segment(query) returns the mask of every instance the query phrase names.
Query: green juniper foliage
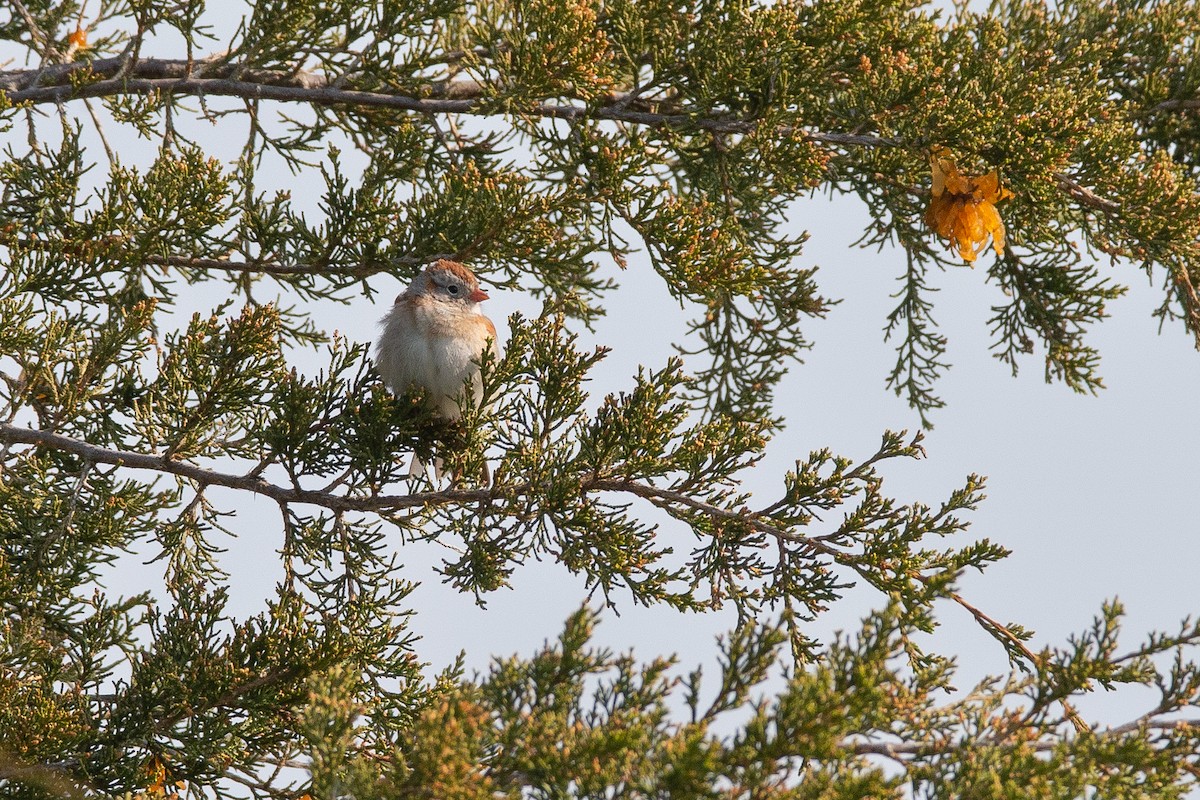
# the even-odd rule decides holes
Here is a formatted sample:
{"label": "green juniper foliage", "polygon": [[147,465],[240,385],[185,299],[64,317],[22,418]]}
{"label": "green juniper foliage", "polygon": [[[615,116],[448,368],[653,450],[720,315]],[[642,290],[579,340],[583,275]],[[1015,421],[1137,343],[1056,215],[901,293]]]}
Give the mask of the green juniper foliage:
{"label": "green juniper foliage", "polygon": [[[995,170],[1014,197],[1001,206],[1008,247],[972,274],[1002,289],[991,323],[993,354],[1014,370],[1042,351],[1046,377],[1087,393],[1102,387],[1099,356],[1086,337],[1123,289],[1099,269],[1109,259],[1135,263],[1164,287],[1160,317],[1200,340],[1200,56],[1200,5],[1188,0],[995,0],[985,12],[940,12],[915,0],[816,0],[767,4],[711,0],[263,0],[247,8],[199,0],[13,0],[0,13],[0,184],[0,793],[7,797],[417,797],[1160,798],[1186,795],[1200,769],[1200,727],[1172,721],[1200,700],[1194,619],[1134,647],[1117,644],[1122,608],[1114,602],[1065,646],[1032,652],[1027,630],[995,620],[957,593],[958,578],[1007,555],[1001,546],[960,536],[985,484],[975,475],[942,502],[899,504],[882,487],[886,462],[921,456],[920,436],[884,433],[877,453],[857,460],[818,449],[779,479],[777,499],[753,501],[741,481],[779,427],[775,389],[808,344],[803,323],[830,308],[787,220],[790,203],[815,191],[857,195],[871,214],[862,242],[897,252],[896,309],[881,323],[898,356],[886,384],[935,421],[947,342],[937,328],[929,271],[964,266],[926,224],[932,148],[945,147],[971,176]],[[584,607],[539,654],[496,661],[488,674],[425,674],[408,622],[411,581],[441,578],[483,602],[537,558],[584,577],[598,603],[667,605],[687,614],[733,605],[743,623],[721,643],[717,676],[608,652],[589,643],[597,611]],[[392,397],[371,367],[366,349],[314,324],[312,307],[372,295],[444,256],[468,262],[488,283],[541,301],[538,318],[512,317],[505,354],[482,365],[488,396],[455,427],[434,419],[418,394]],[[606,352],[578,344],[634,255],[690,319],[677,359],[643,366],[626,391],[588,400],[592,372]],[[282,576],[269,603],[249,617],[230,611],[222,555],[230,493],[276,504]],[[1010,657],[1013,673],[949,695],[956,665],[927,644],[945,602],[961,604]],[[1145,713],[1125,725],[1097,729],[1074,710],[1077,695],[1125,683],[1145,688]],[[810,626],[853,585],[872,587],[879,608],[856,634],[818,642]],[[165,600],[101,590],[96,579],[128,551],[157,557]],[[320,191],[318,214],[262,184],[264,170],[290,170]],[[435,538],[456,548],[435,577],[404,570],[405,549]],[[408,475],[402,453],[438,454],[453,482]],[[227,303],[202,307],[193,288],[219,285]],[[214,139],[241,143],[238,157],[215,157]],[[665,516],[691,539],[663,535]]]}

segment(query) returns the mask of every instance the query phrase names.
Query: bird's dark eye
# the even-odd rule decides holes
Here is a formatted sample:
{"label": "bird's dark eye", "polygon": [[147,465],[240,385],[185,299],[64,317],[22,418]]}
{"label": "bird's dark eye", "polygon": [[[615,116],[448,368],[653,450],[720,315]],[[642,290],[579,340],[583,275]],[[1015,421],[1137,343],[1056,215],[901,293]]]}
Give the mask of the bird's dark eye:
{"label": "bird's dark eye", "polygon": [[451,285],[447,287],[447,291],[452,295],[457,295],[459,292],[459,287],[456,285]]}

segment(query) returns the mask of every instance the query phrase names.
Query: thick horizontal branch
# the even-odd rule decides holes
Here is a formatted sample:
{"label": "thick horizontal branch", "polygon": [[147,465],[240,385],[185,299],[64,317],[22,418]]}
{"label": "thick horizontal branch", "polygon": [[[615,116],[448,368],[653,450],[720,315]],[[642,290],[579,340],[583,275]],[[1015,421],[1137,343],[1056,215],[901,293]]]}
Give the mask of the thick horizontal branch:
{"label": "thick horizontal branch", "polygon": [[[284,504],[308,504],[339,512],[381,512],[433,506],[503,500],[504,496],[528,494],[536,488],[527,484],[505,487],[466,489],[449,489],[400,495],[379,495],[356,497],[273,484],[254,474],[242,475],[220,472],[163,456],[109,449],[56,433],[0,422],[0,441],[44,447],[73,454],[90,463],[153,471],[178,476],[206,486],[217,486],[259,494]],[[675,491],[633,481],[597,476],[580,481],[580,490],[586,492],[611,492],[632,494],[661,506],[682,506],[715,519],[743,524],[779,539],[809,545],[815,550],[844,563],[847,554],[815,539],[783,530],[755,517],[750,511],[723,508]]]}
{"label": "thick horizontal branch", "polygon": [[[426,114],[456,114],[491,116],[510,110],[497,104],[485,86],[473,80],[461,79],[424,84],[413,95],[390,91],[346,89],[322,75],[306,71],[267,70],[213,58],[199,61],[109,58],[30,70],[0,71],[0,89],[12,103],[60,103],[75,99],[153,93],[204,96],[226,96],[244,99],[395,109]],[[710,111],[660,110],[658,104],[615,92],[596,105],[542,102],[517,111],[527,116],[568,120],[592,119],[614,121],[643,126],[701,130],[722,134],[747,134],[757,129],[760,122],[731,116],[712,116]],[[904,143],[884,136],[817,131],[787,125],[778,127],[778,135],[801,136],[814,143],[847,147],[898,147]],[[1054,176],[1061,189],[1081,204],[1108,214],[1119,214],[1122,206],[1091,191],[1064,174]],[[268,269],[263,264],[261,271],[287,275],[286,268]]]}
{"label": "thick horizontal branch", "polygon": [[[305,103],[397,109],[432,114],[496,115],[504,111],[488,96],[488,88],[470,79],[435,83],[421,87],[421,95],[345,89],[314,73],[265,70],[217,60],[193,61],[162,59],[141,59],[135,62],[111,58],[31,70],[0,72],[0,88],[13,103],[60,103],[75,99],[152,93],[231,97]],[[587,118],[618,121],[647,126],[693,128],[719,133],[747,133],[757,129],[757,121],[684,112],[665,113],[648,109],[618,93],[597,105],[542,103],[520,110],[525,115],[570,120]],[[871,135],[800,131],[808,140],[826,144],[869,147],[896,146],[897,141]],[[782,132],[796,133],[796,129],[789,128]]]}
{"label": "thick horizontal branch", "polygon": [[15,444],[35,445],[73,454],[94,464],[108,464],[125,468],[147,470],[178,476],[208,486],[217,486],[260,494],[282,503],[309,504],[340,512],[352,511],[372,512],[481,501],[494,498],[489,489],[462,490],[453,489],[404,495],[380,495],[368,497],[352,497],[273,484],[257,476],[224,473],[162,456],[114,450],[51,432],[22,427],[8,423],[0,423],[0,440]]}

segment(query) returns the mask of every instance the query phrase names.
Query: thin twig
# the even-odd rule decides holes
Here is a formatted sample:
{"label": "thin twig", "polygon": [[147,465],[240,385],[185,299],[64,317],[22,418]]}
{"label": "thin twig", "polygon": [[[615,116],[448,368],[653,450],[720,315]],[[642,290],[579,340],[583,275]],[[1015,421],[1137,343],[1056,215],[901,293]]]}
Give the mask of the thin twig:
{"label": "thin twig", "polygon": [[[956,592],[949,592],[948,597],[971,614],[984,630],[991,632],[993,636],[1004,641],[1023,655],[1030,665],[1040,673],[1045,671],[1043,659],[1038,656],[1017,636],[1006,626],[983,612]],[[1091,728],[1067,699],[1061,697],[1060,702],[1067,717],[1079,732],[1089,732]],[[925,577],[918,574],[914,576],[924,582],[928,582]]]}
{"label": "thin twig", "polygon": [[804,544],[844,564],[845,553],[811,537],[786,531],[755,517],[751,512],[728,509],[701,501],[680,492],[626,480],[616,479],[592,478],[584,481],[585,488],[598,491],[626,492],[658,504],[666,503],[680,505],[702,513],[711,518],[747,525],[752,529],[779,539]]}
{"label": "thin twig", "polygon": [[105,134],[103,127],[97,114],[90,100],[85,99],[84,104],[93,122],[96,131],[104,149],[111,168],[115,167],[117,163],[115,154]]}
{"label": "thin twig", "polygon": [[1054,177],[1060,187],[1069,195],[1082,204],[1111,215],[1119,214],[1122,209],[1120,204],[1102,197],[1082,186],[1063,173],[1055,173]]}
{"label": "thin twig", "polygon": [[[22,0],[11,0],[13,6],[26,26],[43,59],[43,64],[56,52],[51,39],[36,21]],[[25,71],[29,81],[34,84],[43,71],[39,69]]]}
{"label": "thin twig", "polygon": [[87,481],[94,466],[94,462],[85,459],[69,501],[67,510],[64,516],[57,535],[62,536],[70,531],[80,500],[87,485]]}

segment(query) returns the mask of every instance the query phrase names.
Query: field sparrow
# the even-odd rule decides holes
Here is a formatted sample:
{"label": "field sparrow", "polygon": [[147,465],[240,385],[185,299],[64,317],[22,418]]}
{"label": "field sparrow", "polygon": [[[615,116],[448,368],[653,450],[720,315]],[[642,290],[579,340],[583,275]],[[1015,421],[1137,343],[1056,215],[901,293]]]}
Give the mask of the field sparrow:
{"label": "field sparrow", "polygon": [[478,303],[488,298],[471,271],[459,262],[442,259],[423,270],[397,299],[382,321],[383,331],[376,347],[375,362],[384,381],[397,396],[412,388],[423,388],[439,416],[448,421],[457,420],[461,414],[459,403],[468,385],[477,404],[482,398],[479,360],[486,349],[497,355],[496,330],[491,320],[482,314]]}

